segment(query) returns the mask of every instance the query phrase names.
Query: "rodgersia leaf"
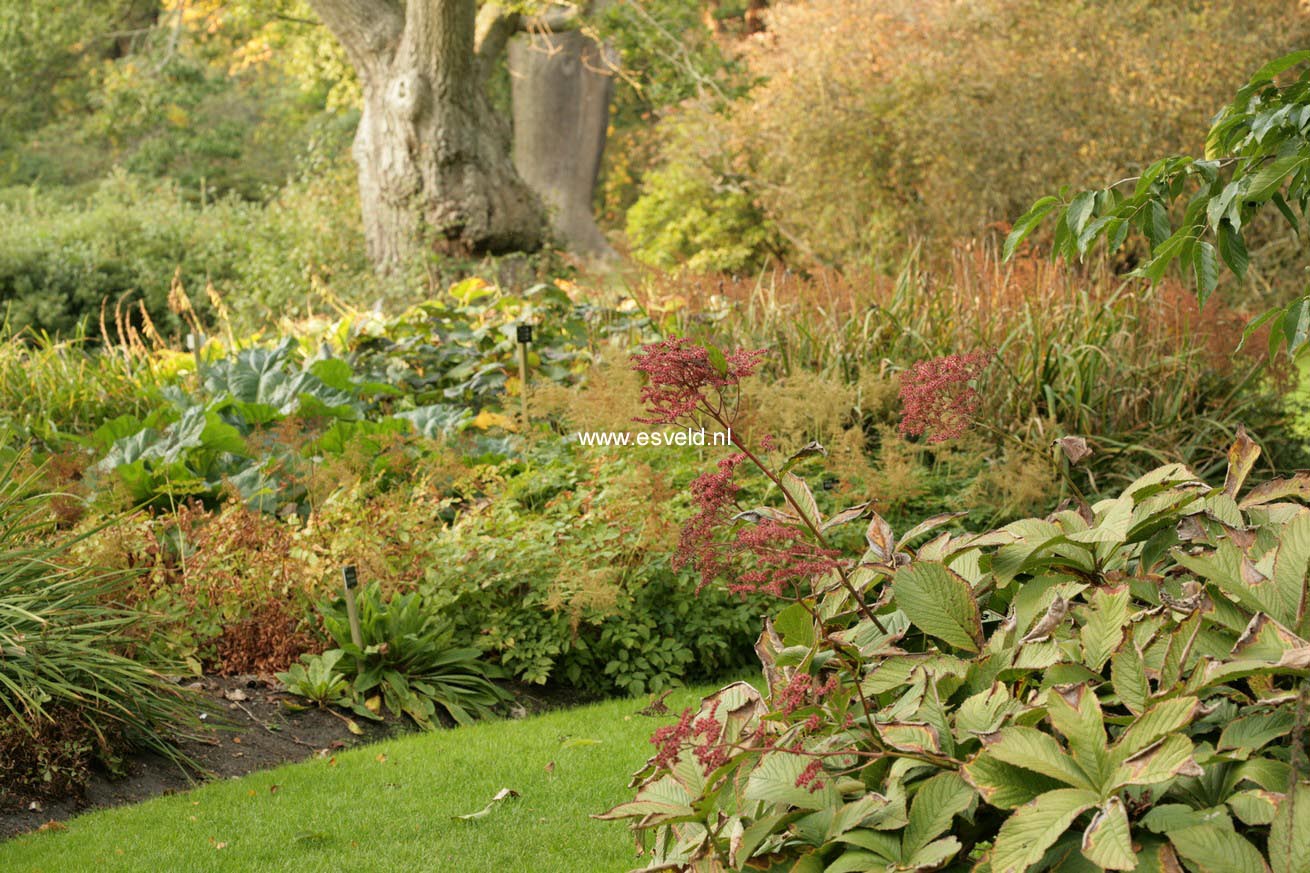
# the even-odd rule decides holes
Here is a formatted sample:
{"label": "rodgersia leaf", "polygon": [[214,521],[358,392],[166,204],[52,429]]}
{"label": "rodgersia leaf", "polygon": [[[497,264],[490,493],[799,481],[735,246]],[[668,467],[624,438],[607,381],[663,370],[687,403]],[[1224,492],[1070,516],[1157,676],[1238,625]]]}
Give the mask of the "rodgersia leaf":
{"label": "rodgersia leaf", "polygon": [[1042,858],[1048,848],[1058,840],[1080,814],[1096,805],[1099,799],[1095,792],[1078,789],[1061,789],[1046,793],[1019,809],[1004,822],[999,831],[991,855],[991,868],[994,873],[1022,873]]}
{"label": "rodgersia leaf", "polygon": [[976,653],[980,651],[983,642],[980,611],[972,589],[965,580],[941,564],[922,562],[899,568],[893,579],[893,592],[896,604],[919,629],[957,648]]}

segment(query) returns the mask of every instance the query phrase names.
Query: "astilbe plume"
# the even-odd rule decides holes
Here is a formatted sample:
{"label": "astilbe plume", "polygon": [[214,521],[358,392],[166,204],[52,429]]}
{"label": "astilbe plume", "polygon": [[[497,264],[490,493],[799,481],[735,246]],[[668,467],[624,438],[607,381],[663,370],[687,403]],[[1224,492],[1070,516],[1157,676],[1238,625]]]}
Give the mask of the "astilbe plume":
{"label": "astilbe plume", "polygon": [[981,400],[971,383],[990,361],[991,355],[983,351],[966,354],[955,354],[918,362],[901,377],[900,396],[903,414],[898,430],[905,436],[927,436],[928,443],[940,443],[965,434]]}
{"label": "astilbe plume", "polygon": [[714,365],[706,348],[695,344],[684,338],[674,336],[662,341],[644,346],[633,355],[633,368],[647,376],[648,382],[642,390],[641,398],[650,415],[635,419],[646,424],[673,424],[686,419],[698,410],[716,414],[724,414],[722,392],[756,371],[764,351],[737,350],[723,356],[727,369],[722,371]]}

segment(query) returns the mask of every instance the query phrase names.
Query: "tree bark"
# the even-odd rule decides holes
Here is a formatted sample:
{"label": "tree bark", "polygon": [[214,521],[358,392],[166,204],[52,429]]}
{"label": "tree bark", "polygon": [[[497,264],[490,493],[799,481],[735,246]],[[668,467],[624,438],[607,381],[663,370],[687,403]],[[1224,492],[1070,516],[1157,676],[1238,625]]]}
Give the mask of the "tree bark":
{"label": "tree bark", "polygon": [[509,156],[508,131],[486,99],[474,46],[477,0],[409,0],[403,6],[395,0],[309,0],[312,6],[341,42],[361,78],[364,107],[352,150],[359,169],[360,197],[369,256],[379,269],[390,270],[421,250],[472,254],[535,250],[542,242],[544,223],[540,202],[516,172]]}
{"label": "tree bark", "polygon": [[594,257],[610,258],[616,255],[594,220],[593,203],[607,132],[613,84],[604,48],[579,30],[533,32],[514,38],[509,47],[514,133],[514,163],[519,173],[546,204],[555,233],[570,250]]}

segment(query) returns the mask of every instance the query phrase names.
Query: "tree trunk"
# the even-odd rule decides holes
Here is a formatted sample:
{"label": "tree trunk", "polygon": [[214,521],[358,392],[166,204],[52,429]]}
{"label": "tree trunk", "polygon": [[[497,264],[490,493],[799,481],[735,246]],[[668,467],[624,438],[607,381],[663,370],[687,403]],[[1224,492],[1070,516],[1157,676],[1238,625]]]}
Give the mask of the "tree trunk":
{"label": "tree trunk", "polygon": [[615,254],[594,220],[593,203],[606,138],[613,83],[602,47],[578,30],[526,33],[510,41],[509,52],[514,124],[514,164],[525,182],[544,199],[555,233],[570,250],[595,257],[611,258]]}
{"label": "tree trunk", "polygon": [[343,44],[361,79],[364,107],[352,150],[359,169],[360,197],[369,256],[379,269],[390,270],[418,251],[433,250],[470,254],[536,250],[542,242],[543,217],[539,200],[516,173],[509,156],[508,132],[485,97],[474,47],[476,0],[410,0],[402,5],[392,0],[309,0]]}

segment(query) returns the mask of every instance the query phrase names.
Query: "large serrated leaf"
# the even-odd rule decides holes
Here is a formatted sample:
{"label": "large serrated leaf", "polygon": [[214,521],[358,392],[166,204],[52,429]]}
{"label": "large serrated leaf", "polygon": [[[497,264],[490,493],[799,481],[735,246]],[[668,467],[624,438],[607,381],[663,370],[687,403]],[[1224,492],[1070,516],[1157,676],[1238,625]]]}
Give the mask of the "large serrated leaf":
{"label": "large serrated leaf", "polygon": [[792,473],[787,472],[782,475],[781,483],[782,487],[792,505],[800,514],[803,519],[816,530],[820,529],[822,525],[822,520],[817,503],[807,483]]}
{"label": "large serrated leaf", "polygon": [[1208,823],[1183,829],[1170,831],[1168,835],[1179,856],[1189,863],[1199,873],[1269,873],[1258,849],[1235,831],[1218,823]]}
{"label": "large serrated leaf", "polygon": [[1137,867],[1126,810],[1121,798],[1113,796],[1099,809],[1083,835],[1081,847],[1084,856],[1098,866],[1110,870],[1131,870]]}
{"label": "large serrated leaf", "polygon": [[1020,808],[1003,823],[997,835],[990,858],[992,873],[1022,873],[1042,858],[1048,848],[1058,840],[1080,814],[1097,804],[1099,798],[1093,791],[1075,789],[1060,789],[1042,795],[1032,802]]}
{"label": "large serrated leaf", "polygon": [[1292,711],[1285,709],[1256,713],[1233,720],[1225,725],[1217,746],[1217,750],[1237,749],[1258,750],[1273,740],[1289,734],[1293,726],[1294,718]]}
{"label": "large serrated leaf", "polygon": [[1142,654],[1137,648],[1130,633],[1112,658],[1111,665],[1112,682],[1115,692],[1126,707],[1136,715],[1146,711],[1150,698],[1150,690]]}
{"label": "large serrated leaf", "polygon": [[1299,781],[1280,801],[1271,825],[1268,844],[1269,858],[1273,873],[1310,873],[1310,785]]}
{"label": "large serrated leaf", "polygon": [[954,816],[968,808],[974,802],[975,792],[956,772],[943,772],[929,779],[920,786],[909,809],[908,824],[904,832],[902,857],[909,859],[949,829]]}
{"label": "large serrated leaf", "polygon": [[982,752],[961,769],[961,774],[979,793],[988,804],[1003,809],[1014,809],[1030,802],[1046,792],[1062,788],[1066,783],[1004,761]]}
{"label": "large serrated leaf", "polygon": [[1150,785],[1168,781],[1181,774],[1198,775],[1202,772],[1193,758],[1193,743],[1183,734],[1173,734],[1127,760],[1115,770],[1111,780],[1111,787],[1116,788],[1132,785]]}
{"label": "large serrated leaf", "polygon": [[1080,684],[1072,687],[1052,689],[1047,702],[1047,714],[1055,730],[1065,737],[1075,762],[1087,776],[1092,786],[1100,786],[1108,774],[1110,761],[1102,711],[1095,693],[1087,684]]}
{"label": "large serrated leaf", "polygon": [[805,787],[798,787],[796,783],[798,778],[812,759],[807,756],[783,752],[773,752],[764,756],[759,764],[751,773],[744,791],[744,798],[771,803],[782,803],[799,808],[816,810],[838,806],[842,803],[841,795],[833,788],[831,779],[823,779],[824,786],[813,791]]}
{"label": "large serrated leaf", "polygon": [[1121,735],[1114,745],[1113,758],[1116,764],[1121,763],[1158,742],[1165,737],[1189,725],[1197,716],[1200,706],[1199,699],[1187,696],[1167,700],[1157,704],[1136,719]]}
{"label": "large serrated leaf", "polygon": [[896,605],[903,611],[913,624],[926,633],[958,648],[974,653],[980,652],[983,640],[980,611],[972,589],[965,580],[941,564],[929,562],[918,562],[898,569],[893,578],[893,593]]}
{"label": "large serrated leaf", "polygon": [[980,757],[991,757],[1003,762],[1037,772],[1073,787],[1091,789],[1097,787],[1052,736],[1032,727],[1012,726],[1004,728],[996,734],[984,737],[984,751]]}
{"label": "large serrated leaf", "polygon": [[1124,629],[1129,625],[1131,598],[1127,586],[1104,588],[1092,592],[1089,607],[1085,610],[1086,620],[1079,632],[1085,656],[1085,664],[1094,671],[1100,671],[1106,662],[1119,647],[1124,638]]}

